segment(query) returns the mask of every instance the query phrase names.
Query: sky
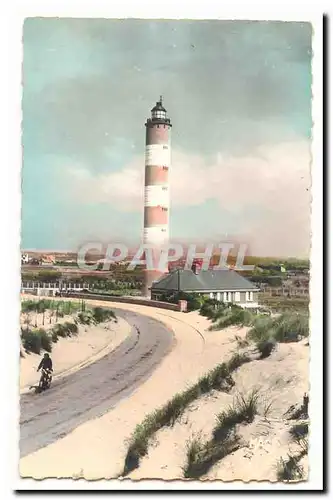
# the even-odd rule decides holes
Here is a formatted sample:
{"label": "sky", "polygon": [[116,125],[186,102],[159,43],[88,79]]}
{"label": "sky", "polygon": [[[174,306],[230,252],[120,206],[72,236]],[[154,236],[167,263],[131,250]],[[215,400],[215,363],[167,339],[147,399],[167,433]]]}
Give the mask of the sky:
{"label": "sky", "polygon": [[30,18],[25,21],[23,33],[22,218],[21,247],[25,249],[75,250],[87,241],[140,243],[143,231],[145,122],[161,93],[172,124],[172,165],[170,173],[170,234],[173,241],[228,241],[234,238],[248,245],[251,255],[307,257],[310,249],[311,170],[311,45],[312,29],[310,23],[234,21],[74,19],[58,18]]}

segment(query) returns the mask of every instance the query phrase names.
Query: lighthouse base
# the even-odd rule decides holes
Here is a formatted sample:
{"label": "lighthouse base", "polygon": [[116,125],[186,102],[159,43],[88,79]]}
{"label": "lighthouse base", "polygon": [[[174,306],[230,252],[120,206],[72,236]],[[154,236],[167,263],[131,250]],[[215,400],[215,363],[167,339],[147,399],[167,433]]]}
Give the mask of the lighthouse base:
{"label": "lighthouse base", "polygon": [[142,291],[142,296],[149,298],[151,298],[151,287],[154,281],[156,281],[163,277],[165,273],[155,270],[157,271],[145,271],[144,285]]}

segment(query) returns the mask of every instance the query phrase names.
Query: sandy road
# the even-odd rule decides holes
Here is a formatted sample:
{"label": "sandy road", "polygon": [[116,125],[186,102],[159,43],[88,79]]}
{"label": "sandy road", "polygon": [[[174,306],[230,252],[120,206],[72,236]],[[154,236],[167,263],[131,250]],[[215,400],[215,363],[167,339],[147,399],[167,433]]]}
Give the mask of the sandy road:
{"label": "sandy road", "polygon": [[54,382],[50,391],[38,395],[34,394],[28,394],[21,396],[21,411],[20,426],[21,430],[20,447],[21,458],[62,438],[78,426],[90,419],[100,416],[115,406],[119,401],[127,396],[148,377],[154,367],[171,348],[173,341],[173,335],[171,330],[161,322],[147,316],[131,311],[113,307],[117,315],[127,321],[132,327],[130,336],[114,351],[95,363],[63,379]]}

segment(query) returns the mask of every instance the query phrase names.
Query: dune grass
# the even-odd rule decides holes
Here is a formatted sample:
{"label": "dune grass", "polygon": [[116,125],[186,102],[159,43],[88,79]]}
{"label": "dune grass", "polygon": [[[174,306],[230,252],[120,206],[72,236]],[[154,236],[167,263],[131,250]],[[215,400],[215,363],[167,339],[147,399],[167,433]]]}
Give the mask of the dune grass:
{"label": "dune grass", "polygon": [[309,315],[306,313],[285,313],[273,318],[265,316],[260,316],[254,320],[252,326],[247,335],[247,338],[251,341],[258,343],[264,341],[287,342],[296,342],[301,339],[309,336]]}
{"label": "dune grass", "polygon": [[21,305],[21,313],[29,312],[42,313],[48,310],[57,311],[59,315],[69,315],[78,311],[84,309],[85,305],[84,301],[68,301],[48,299],[42,299],[36,300],[31,299],[27,300],[22,300]]}
{"label": "dune grass", "polygon": [[293,439],[298,442],[304,438],[308,435],[308,423],[304,422],[303,423],[299,423],[292,426],[289,431],[290,434]]}
{"label": "dune grass", "polygon": [[214,464],[228,455],[238,450],[241,446],[241,442],[239,437],[236,433],[227,437],[222,441],[218,443],[213,441],[203,442],[199,438],[195,438],[187,444],[186,457],[186,464],[182,471],[185,479],[198,479],[208,472]]}
{"label": "dune grass", "polygon": [[139,466],[140,459],[147,454],[149,445],[152,438],[159,430],[165,426],[172,426],[191,403],[204,394],[208,393],[213,390],[229,390],[233,385],[231,373],[243,364],[251,360],[247,355],[238,353],[233,355],[228,362],[220,364],[199,379],[198,382],[186,390],[177,394],[162,407],[146,417],[141,424],[137,425],[133,434],[130,440],[124,466],[123,475],[126,475]]}
{"label": "dune grass", "polygon": [[298,452],[294,455],[288,454],[287,459],[280,458],[276,466],[276,472],[278,481],[288,482],[293,481],[299,481],[305,479],[305,474],[304,467],[300,465],[300,461],[304,456],[308,454],[308,441],[307,437],[297,439],[300,448]]}
{"label": "dune grass", "polygon": [[40,354],[41,350],[48,352],[52,352],[52,339],[51,335],[41,328],[37,329],[32,330],[28,329],[21,330],[21,338],[23,347],[27,353],[32,352],[36,354]]}
{"label": "dune grass", "polygon": [[[21,329],[21,338],[23,347],[27,353],[32,352],[39,355],[42,350],[52,352],[52,343],[56,343],[59,339],[59,337],[64,338],[79,334],[78,323],[89,325],[108,321],[112,319],[116,320],[115,312],[107,308],[96,307],[89,310],[79,311],[73,322],[69,321],[62,323],[57,323],[47,331],[42,328],[30,329],[31,318],[27,317],[25,321],[25,327]],[[53,309],[57,317],[77,313],[79,307],[83,305],[71,302],[47,300],[44,299],[40,301],[29,300],[23,302],[25,311],[32,311],[44,313],[47,308]],[[59,304],[62,308],[61,310]]]}
{"label": "dune grass", "polygon": [[212,314],[211,319],[213,320],[213,324],[209,328],[210,331],[219,330],[234,325],[249,326],[253,323],[254,317],[254,313],[235,305],[228,307],[226,306],[218,307],[216,311]]}
{"label": "dune grass", "polygon": [[198,479],[208,472],[213,465],[226,456],[240,448],[242,446],[241,441],[235,430],[236,425],[241,424],[248,424],[252,422],[258,412],[258,406],[259,394],[258,390],[253,390],[248,396],[238,395],[231,406],[216,416],[217,423],[213,431],[213,437],[208,441],[204,442],[199,438],[195,438],[191,441],[187,443],[186,462],[183,471],[185,478]]}

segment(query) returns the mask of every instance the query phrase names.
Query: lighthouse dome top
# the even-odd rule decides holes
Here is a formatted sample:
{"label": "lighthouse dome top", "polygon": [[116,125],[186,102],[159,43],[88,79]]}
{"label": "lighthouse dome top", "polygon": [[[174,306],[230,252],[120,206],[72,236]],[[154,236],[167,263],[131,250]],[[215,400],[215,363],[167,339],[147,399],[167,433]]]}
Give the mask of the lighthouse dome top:
{"label": "lighthouse dome top", "polygon": [[155,106],[151,109],[151,118],[147,120],[146,126],[153,126],[153,124],[162,124],[166,125],[171,126],[170,120],[171,119],[167,118],[167,114],[166,110],[163,105],[162,99],[161,95],[159,101],[157,101]]}
{"label": "lighthouse dome top", "polygon": [[151,109],[152,114],[156,112],[164,112],[165,116],[166,114],[166,110],[163,106],[162,101],[162,96],[160,96],[160,100],[156,102],[156,105]]}

